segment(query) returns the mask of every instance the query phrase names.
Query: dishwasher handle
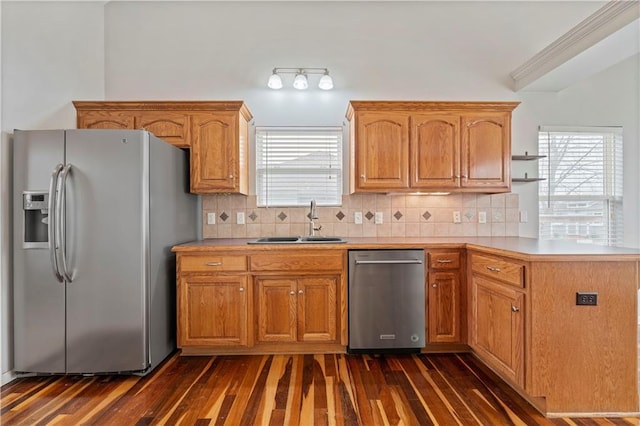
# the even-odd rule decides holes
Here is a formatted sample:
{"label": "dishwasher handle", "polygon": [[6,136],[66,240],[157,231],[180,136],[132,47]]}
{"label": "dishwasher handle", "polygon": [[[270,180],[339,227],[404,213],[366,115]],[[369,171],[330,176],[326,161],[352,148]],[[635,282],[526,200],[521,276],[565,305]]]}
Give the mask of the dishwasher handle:
{"label": "dishwasher handle", "polygon": [[395,260],[391,259],[385,260],[356,260],[354,264],[358,265],[362,264],[363,265],[369,264],[367,265],[384,264],[421,264],[424,262],[419,259],[399,259]]}

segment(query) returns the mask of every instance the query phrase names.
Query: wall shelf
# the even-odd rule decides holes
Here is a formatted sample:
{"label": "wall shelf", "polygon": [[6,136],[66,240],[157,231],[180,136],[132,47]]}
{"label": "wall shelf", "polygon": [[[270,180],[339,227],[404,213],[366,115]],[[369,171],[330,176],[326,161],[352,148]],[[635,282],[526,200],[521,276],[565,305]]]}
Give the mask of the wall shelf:
{"label": "wall shelf", "polygon": [[524,155],[512,155],[512,160],[517,161],[524,161],[537,160],[541,158],[546,158],[546,155],[529,155],[526,151]]}
{"label": "wall shelf", "polygon": [[528,175],[526,172],[523,178],[512,178],[512,182],[528,182],[541,181],[546,180],[546,178],[534,177],[528,177]]}

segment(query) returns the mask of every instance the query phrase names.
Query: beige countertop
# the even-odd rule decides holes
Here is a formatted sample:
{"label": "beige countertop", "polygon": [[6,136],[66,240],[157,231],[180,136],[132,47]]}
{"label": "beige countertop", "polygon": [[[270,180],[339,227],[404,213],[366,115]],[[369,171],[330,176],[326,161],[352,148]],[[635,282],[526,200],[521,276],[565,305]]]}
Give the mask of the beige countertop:
{"label": "beige countertop", "polygon": [[469,248],[486,252],[513,256],[526,260],[591,260],[595,259],[602,260],[615,259],[640,260],[640,249],[621,248],[561,241],[551,241],[520,237],[381,237],[376,238],[346,238],[347,243],[331,244],[326,243],[316,244],[247,244],[255,239],[241,239],[237,238],[225,239],[207,239],[189,242],[172,247],[174,252],[210,252],[246,250],[250,252],[261,251],[285,250],[368,249],[401,248]]}

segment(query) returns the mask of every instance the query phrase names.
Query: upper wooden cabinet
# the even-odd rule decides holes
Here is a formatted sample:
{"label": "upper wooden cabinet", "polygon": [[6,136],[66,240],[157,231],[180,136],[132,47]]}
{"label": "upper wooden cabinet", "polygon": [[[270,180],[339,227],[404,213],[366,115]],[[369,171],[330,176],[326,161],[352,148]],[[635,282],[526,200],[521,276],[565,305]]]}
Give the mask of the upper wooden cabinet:
{"label": "upper wooden cabinet", "polygon": [[350,192],[401,192],[424,191],[473,192],[508,192],[510,188],[511,132],[511,112],[517,106],[518,102],[414,102],[392,101],[351,101],[347,113],[347,118],[350,122]]}
{"label": "upper wooden cabinet", "polygon": [[253,117],[243,101],[73,101],[77,113],[77,127],[89,129],[145,129],[162,139],[180,148],[191,148],[191,193],[248,193],[248,123]]}

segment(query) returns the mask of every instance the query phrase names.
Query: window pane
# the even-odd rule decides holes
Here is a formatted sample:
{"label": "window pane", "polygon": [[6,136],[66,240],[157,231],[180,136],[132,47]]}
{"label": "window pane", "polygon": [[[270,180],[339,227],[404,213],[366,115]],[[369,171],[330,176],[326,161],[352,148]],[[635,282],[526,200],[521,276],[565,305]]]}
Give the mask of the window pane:
{"label": "window pane", "polygon": [[622,131],[618,128],[565,129],[561,130],[546,128],[539,131],[539,154],[547,156],[539,161],[539,176],[547,179],[539,184],[539,236],[543,239],[568,239],[584,242],[609,245],[620,245],[622,239]]}
{"label": "window pane", "polygon": [[299,206],[306,205],[314,198],[318,205],[340,205],[342,194],[342,128],[257,128],[256,133],[256,182],[257,202],[258,206]]}

